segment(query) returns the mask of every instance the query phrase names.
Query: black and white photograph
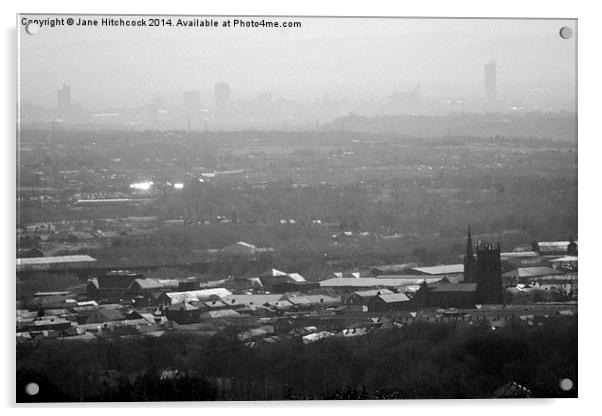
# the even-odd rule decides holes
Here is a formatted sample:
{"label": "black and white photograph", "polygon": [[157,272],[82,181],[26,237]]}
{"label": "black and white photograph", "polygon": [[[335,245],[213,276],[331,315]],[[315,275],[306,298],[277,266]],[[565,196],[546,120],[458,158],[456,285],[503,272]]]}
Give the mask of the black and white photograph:
{"label": "black and white photograph", "polygon": [[563,399],[579,397],[578,354],[578,133],[577,66],[578,20],[574,17],[422,17],[254,14],[21,14],[16,15],[16,222],[14,230],[16,246],[16,341],[16,403],[53,403],[483,399]]}

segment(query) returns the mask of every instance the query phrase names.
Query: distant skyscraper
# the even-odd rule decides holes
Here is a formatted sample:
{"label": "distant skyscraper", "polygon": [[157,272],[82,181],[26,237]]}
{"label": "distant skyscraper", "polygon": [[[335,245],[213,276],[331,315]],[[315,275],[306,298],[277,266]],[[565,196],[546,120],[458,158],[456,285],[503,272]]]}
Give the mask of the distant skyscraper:
{"label": "distant skyscraper", "polygon": [[57,107],[59,114],[60,118],[65,118],[69,115],[71,108],[71,100],[70,87],[64,84],[63,83],[63,87],[57,91]]}
{"label": "distant skyscraper", "polygon": [[497,101],[497,86],[496,61],[493,60],[484,66],[485,84],[486,96],[488,101],[493,102]]}
{"label": "distant skyscraper", "polygon": [[215,110],[219,112],[222,112],[228,109],[230,105],[230,86],[226,83],[221,82],[214,85]]}

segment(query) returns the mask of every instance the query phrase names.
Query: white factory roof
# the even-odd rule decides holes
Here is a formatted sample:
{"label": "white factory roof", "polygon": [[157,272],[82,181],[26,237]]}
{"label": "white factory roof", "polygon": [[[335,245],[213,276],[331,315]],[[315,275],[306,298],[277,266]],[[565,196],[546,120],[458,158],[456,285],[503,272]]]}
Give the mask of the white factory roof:
{"label": "white factory roof", "polygon": [[450,264],[448,265],[441,265],[426,267],[415,267],[409,270],[419,271],[418,272],[430,275],[455,274],[464,272],[464,264]]}
{"label": "white factory roof", "polygon": [[62,265],[77,263],[93,263],[97,260],[87,255],[72,255],[70,256],[41,257],[27,258],[20,258],[16,259],[17,271],[29,270],[48,269]]}
{"label": "white factory roof", "polygon": [[559,262],[577,262],[578,260],[578,256],[565,256],[555,259],[551,260],[552,263]]}
{"label": "white factory roof", "polygon": [[424,282],[429,283],[434,283],[440,281],[442,277],[428,277],[416,279],[412,278],[413,279],[404,278],[401,276],[398,278],[334,278],[325,280],[319,282],[321,287],[395,287],[411,285],[418,285]]}

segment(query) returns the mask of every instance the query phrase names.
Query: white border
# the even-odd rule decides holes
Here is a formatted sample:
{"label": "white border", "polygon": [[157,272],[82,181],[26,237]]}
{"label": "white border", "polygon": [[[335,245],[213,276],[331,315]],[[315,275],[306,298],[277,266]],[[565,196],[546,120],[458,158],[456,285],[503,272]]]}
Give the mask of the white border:
{"label": "white border", "polygon": [[[4,325],[1,356],[4,361],[1,393],[3,406],[14,404],[14,300],[15,140],[16,33],[15,29],[16,13],[135,13],[288,15],[494,17],[520,17],[579,18],[579,231],[582,279],[580,288],[579,383],[579,400],[495,401],[423,401],[377,402],[257,403],[163,404],[62,406],[61,413],[74,414],[104,414],[108,407],[144,406],[145,414],[165,414],[170,407],[188,407],[181,412],[217,411],[230,413],[261,414],[276,411],[290,416],[323,410],[343,409],[345,413],[362,414],[371,409],[383,411],[449,414],[504,414],[526,411],[549,414],[594,413],[600,374],[599,332],[597,299],[602,293],[599,289],[601,277],[595,272],[597,241],[600,229],[597,203],[600,186],[596,169],[600,152],[600,79],[602,72],[599,49],[601,15],[596,11],[595,3],[549,0],[545,2],[527,2],[523,0],[485,1],[460,1],[372,2],[349,0],[343,2],[312,0],[289,2],[272,0],[236,1],[162,1],[126,2],[122,0],[108,0],[89,2],[70,0],[3,1],[0,17],[4,36],[3,71],[4,98],[1,102],[4,133],[2,144],[2,174],[6,204],[2,204],[2,256],[4,291]],[[25,408],[12,406],[9,415],[17,410],[39,414],[40,406]]]}

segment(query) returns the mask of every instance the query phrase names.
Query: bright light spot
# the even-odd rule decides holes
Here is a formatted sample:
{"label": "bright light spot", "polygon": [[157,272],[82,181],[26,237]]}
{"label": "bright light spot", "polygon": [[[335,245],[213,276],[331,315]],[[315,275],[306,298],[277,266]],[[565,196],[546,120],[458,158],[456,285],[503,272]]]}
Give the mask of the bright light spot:
{"label": "bright light spot", "polygon": [[152,187],[153,183],[152,181],[148,181],[144,182],[134,183],[130,184],[130,188],[139,190],[146,191],[150,189]]}
{"label": "bright light spot", "polygon": [[183,189],[184,185],[183,183],[175,183],[173,186],[174,188],[178,190]]}

